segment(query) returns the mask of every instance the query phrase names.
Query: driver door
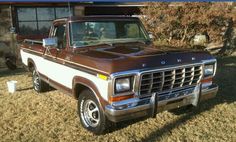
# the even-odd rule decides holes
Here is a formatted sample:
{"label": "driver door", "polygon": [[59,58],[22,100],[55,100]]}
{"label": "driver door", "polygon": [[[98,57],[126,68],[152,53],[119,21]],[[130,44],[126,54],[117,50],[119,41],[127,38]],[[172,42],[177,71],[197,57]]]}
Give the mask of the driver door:
{"label": "driver door", "polygon": [[58,43],[57,47],[55,47],[47,48],[45,52],[45,60],[47,60],[47,64],[45,64],[45,69],[47,72],[48,79],[50,83],[56,85],[60,84],[64,84],[65,80],[65,78],[63,77],[65,73],[65,65],[64,67],[65,62],[64,58],[65,58],[67,52],[66,49],[66,24],[56,24],[58,25],[54,25],[53,29],[51,29],[50,36],[51,38],[56,36]]}

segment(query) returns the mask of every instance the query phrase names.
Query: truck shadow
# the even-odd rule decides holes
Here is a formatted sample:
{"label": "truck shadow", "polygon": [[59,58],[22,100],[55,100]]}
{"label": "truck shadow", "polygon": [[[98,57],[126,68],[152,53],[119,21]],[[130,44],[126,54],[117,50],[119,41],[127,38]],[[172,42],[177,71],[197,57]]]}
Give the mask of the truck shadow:
{"label": "truck shadow", "polygon": [[29,87],[25,88],[17,89],[18,92],[24,91],[31,90],[34,88],[32,87]]}
{"label": "truck shadow", "polygon": [[[224,103],[232,103],[236,101],[236,93],[232,93],[236,91],[236,78],[235,80],[236,72],[236,57],[226,57],[224,58],[219,58],[218,61],[218,67],[216,76],[214,80],[219,86],[219,90],[217,96],[214,98],[210,100],[200,103],[199,107],[195,109],[192,111],[181,110],[183,114],[180,118],[175,121],[172,122],[165,125],[161,128],[156,129],[156,130],[151,133],[146,137],[141,140],[144,141],[158,141],[164,134],[168,133],[173,129],[178,127],[184,124],[189,120],[194,119],[194,117],[202,113],[211,109],[216,105]],[[138,119],[134,121],[127,121],[125,124],[124,122],[115,129],[118,130],[128,126],[135,123],[143,120],[143,117],[142,119]]]}

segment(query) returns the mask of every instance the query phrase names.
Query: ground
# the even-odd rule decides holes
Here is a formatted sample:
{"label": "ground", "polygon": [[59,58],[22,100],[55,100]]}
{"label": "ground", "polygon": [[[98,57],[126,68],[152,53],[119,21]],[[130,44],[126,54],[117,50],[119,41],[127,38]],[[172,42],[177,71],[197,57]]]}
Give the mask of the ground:
{"label": "ground", "polygon": [[[0,135],[1,141],[48,141],[52,142],[63,141],[69,142],[70,141],[119,141],[123,142],[130,141],[205,141],[236,141],[236,86],[236,57],[225,57],[218,59],[218,68],[215,80],[219,85],[220,90],[219,91],[216,98],[213,99],[200,104],[200,106],[192,111],[182,111],[182,114],[177,115],[167,111],[161,113],[156,116],[156,118],[140,119],[139,120],[123,122],[113,126],[109,133],[101,136],[96,136],[82,128],[76,113],[77,101],[74,99],[55,90],[46,93],[38,94],[32,90],[31,78],[30,74],[21,69],[19,69],[13,72],[6,69],[0,69]],[[16,93],[10,95],[7,91],[6,80],[17,80],[18,89]]]}

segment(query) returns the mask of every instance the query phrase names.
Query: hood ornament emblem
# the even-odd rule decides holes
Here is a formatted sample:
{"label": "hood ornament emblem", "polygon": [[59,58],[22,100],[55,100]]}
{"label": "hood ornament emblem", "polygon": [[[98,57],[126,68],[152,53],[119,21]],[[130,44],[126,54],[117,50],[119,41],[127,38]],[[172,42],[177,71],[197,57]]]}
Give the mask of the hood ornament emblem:
{"label": "hood ornament emblem", "polygon": [[143,65],[142,63],[142,67],[146,67],[146,66],[145,62]]}
{"label": "hood ornament emblem", "polygon": [[197,59],[194,57],[192,57],[193,62],[195,60]]}
{"label": "hood ornament emblem", "polygon": [[179,63],[183,61],[181,59],[177,59],[178,64]]}
{"label": "hood ornament emblem", "polygon": [[167,63],[165,61],[161,61],[161,65],[165,65]]}

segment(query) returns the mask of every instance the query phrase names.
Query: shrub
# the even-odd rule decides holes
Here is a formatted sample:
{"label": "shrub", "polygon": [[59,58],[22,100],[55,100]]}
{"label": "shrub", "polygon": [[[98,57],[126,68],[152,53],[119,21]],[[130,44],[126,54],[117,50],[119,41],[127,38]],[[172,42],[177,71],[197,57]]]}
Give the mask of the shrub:
{"label": "shrub", "polygon": [[152,32],[154,36],[154,40],[158,41],[158,43],[166,43],[171,46],[172,45],[181,47],[182,46],[187,46],[191,45],[191,41],[196,34],[204,34],[209,37],[209,42],[213,42],[222,43],[224,40],[224,34],[227,27],[227,24],[230,19],[236,20],[235,8],[233,8],[233,3],[227,2],[177,2],[173,3],[165,2],[148,2],[146,7],[142,8],[141,11],[143,16],[141,18],[144,24],[148,31]]}

